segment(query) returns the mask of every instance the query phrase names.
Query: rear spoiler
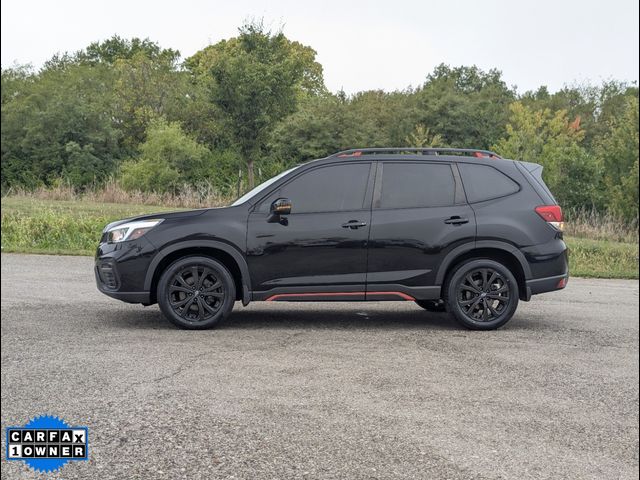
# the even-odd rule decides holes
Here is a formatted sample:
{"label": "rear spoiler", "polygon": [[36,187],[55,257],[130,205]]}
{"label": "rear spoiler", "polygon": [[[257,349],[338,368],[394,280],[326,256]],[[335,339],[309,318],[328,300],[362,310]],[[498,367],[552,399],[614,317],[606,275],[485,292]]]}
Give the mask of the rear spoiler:
{"label": "rear spoiler", "polygon": [[542,179],[542,175],[543,167],[542,165],[530,162],[528,162],[520,161],[520,164],[530,173],[537,179]]}
{"label": "rear spoiler", "polygon": [[[535,182],[534,189],[538,190],[539,195],[543,193],[542,197],[547,196],[554,204],[558,204],[555,198],[543,180],[542,175],[544,167],[539,164],[530,162],[518,161],[516,163],[529,173]],[[539,190],[543,190],[541,192]]]}

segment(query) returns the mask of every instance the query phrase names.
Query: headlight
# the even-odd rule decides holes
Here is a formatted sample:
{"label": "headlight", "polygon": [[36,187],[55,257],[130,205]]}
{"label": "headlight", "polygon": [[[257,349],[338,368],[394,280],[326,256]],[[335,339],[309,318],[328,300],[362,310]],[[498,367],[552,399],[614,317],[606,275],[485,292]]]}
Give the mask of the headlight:
{"label": "headlight", "polygon": [[127,240],[134,240],[139,238],[163,221],[163,219],[150,220],[134,221],[118,225],[112,228],[107,231],[107,241],[110,243],[115,243]]}

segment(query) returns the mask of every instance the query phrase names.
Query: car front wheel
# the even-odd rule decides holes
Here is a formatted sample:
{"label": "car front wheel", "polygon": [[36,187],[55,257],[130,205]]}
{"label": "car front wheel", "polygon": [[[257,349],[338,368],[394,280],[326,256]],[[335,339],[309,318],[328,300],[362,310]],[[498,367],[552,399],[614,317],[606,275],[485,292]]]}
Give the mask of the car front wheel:
{"label": "car front wheel", "polygon": [[466,262],[458,266],[447,282],[446,299],[448,309],[454,316],[458,322],[470,329],[483,330],[490,330],[499,328],[508,322],[516,311],[519,299],[517,282],[511,271],[504,265],[496,261],[488,259],[474,259]]}
{"label": "car front wheel", "polygon": [[163,314],[173,323],[181,328],[192,329],[204,329],[213,327],[221,320],[228,317],[233,307],[236,295],[234,279],[225,266],[212,258],[200,256],[193,256],[180,259],[171,264],[162,274],[159,281],[157,293],[158,303]]}

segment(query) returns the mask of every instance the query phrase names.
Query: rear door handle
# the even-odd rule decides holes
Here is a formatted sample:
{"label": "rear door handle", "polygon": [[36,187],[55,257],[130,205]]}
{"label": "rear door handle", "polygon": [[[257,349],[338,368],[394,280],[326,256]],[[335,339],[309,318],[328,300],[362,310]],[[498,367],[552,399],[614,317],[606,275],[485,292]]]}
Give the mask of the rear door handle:
{"label": "rear door handle", "polygon": [[349,220],[351,221],[341,224],[342,228],[359,229],[358,228],[367,226],[367,222],[361,222],[357,220]]}
{"label": "rear door handle", "polygon": [[466,218],[465,218],[458,216],[453,216],[443,221],[446,224],[459,225],[468,223],[470,221]]}

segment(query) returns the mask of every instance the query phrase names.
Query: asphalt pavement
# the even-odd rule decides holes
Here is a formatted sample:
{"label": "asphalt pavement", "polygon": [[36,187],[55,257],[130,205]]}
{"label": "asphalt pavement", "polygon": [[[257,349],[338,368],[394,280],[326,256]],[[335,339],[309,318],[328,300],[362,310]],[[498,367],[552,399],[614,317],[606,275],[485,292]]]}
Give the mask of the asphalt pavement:
{"label": "asphalt pavement", "polygon": [[[536,297],[520,306],[513,320],[497,332],[465,331],[445,314],[427,313],[412,302],[328,303],[254,303],[245,308],[238,303],[231,318],[212,331],[179,331],[163,318],[158,308],[124,304],[100,294],[93,283],[92,258],[3,254],[1,274],[1,322],[2,478],[305,479],[547,479],[638,479],[638,339],[638,281],[571,279],[566,290]],[[21,425],[39,414],[58,415],[70,424],[89,426],[89,461],[70,462],[57,475],[37,476],[21,462],[5,461],[4,426]]]}

